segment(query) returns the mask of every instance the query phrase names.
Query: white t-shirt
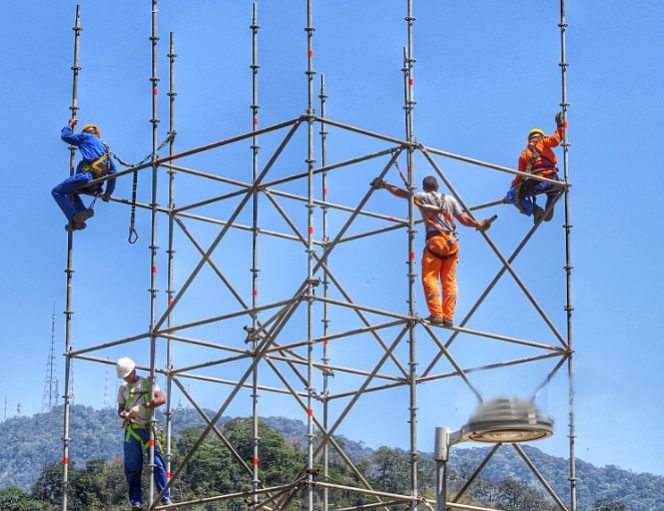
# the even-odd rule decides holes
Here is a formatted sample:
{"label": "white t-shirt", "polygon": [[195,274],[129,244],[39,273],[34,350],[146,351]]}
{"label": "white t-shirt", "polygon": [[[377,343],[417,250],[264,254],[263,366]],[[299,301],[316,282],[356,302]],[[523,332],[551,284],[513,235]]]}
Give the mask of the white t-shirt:
{"label": "white t-shirt", "polygon": [[[144,377],[141,377],[136,383],[132,384],[133,390],[133,398],[127,407],[125,406],[130,397],[129,385],[124,381],[118,390],[117,399],[118,405],[124,410],[130,410],[132,407],[140,404],[144,407],[150,399],[151,389],[150,379],[147,377],[147,394],[144,394],[144,384],[143,386]],[[147,423],[148,419],[147,409],[143,408],[138,418],[132,420],[132,423],[143,425]],[[154,392],[161,391],[158,385],[155,381],[154,386]],[[150,408],[150,412],[152,413],[155,411]]]}
{"label": "white t-shirt", "polygon": [[[416,192],[414,195],[421,203],[435,206],[447,212],[452,220],[463,212],[454,197],[435,191],[430,192]],[[425,214],[428,219],[436,213],[436,217],[432,222],[447,234],[453,234],[455,230],[442,212],[437,213],[428,209],[420,208],[420,210],[427,226],[427,233],[432,232],[437,232],[437,229],[426,221]]]}

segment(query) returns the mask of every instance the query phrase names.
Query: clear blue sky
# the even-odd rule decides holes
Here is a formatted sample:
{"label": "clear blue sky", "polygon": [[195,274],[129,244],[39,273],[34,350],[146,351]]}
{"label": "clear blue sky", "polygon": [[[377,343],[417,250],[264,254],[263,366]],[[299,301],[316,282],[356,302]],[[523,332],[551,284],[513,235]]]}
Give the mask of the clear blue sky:
{"label": "clear blue sky", "polygon": [[[644,178],[657,170],[657,141],[663,137],[662,2],[568,1],[567,42],[571,194],[577,457],[592,463],[662,474],[663,445],[645,434],[658,431],[664,417],[661,406],[662,230],[655,208],[660,199],[657,181]],[[28,1],[3,4],[0,93],[7,129],[3,138],[4,181],[1,316],[0,399],[7,395],[9,417],[22,402],[24,416],[40,412],[54,303],[58,354],[64,350],[66,239],[63,217],[49,191],[68,174],[69,151],[58,135],[70,115],[75,1],[43,2]],[[531,127],[552,132],[560,101],[560,41],[558,2],[427,2],[415,0],[415,133],[424,145],[513,168]],[[168,35],[173,30],[176,42],[177,150],[184,150],[251,131],[251,1],[161,2],[159,16],[160,140],[168,127]],[[326,76],[329,118],[403,139],[402,51],[406,41],[406,1],[314,1],[314,70]],[[136,162],[151,151],[150,2],[104,2],[83,0],[79,93],[80,121],[99,124],[103,137],[124,160]],[[149,214],[138,211],[139,243],[128,245],[129,207],[99,203],[86,231],[75,235],[73,347],[96,345],[145,331],[149,324]],[[259,2],[260,127],[299,117],[306,107],[306,22],[304,1]],[[406,313],[405,234],[400,232],[336,251],[331,264],[357,302]],[[561,207],[514,263],[516,270],[562,332],[565,324],[563,211]],[[337,432],[369,444],[408,448],[408,394],[403,390],[369,395]],[[468,327],[553,343],[553,338],[507,275]],[[421,387],[419,449],[431,452],[434,426],[460,427],[476,404],[459,383],[437,382]],[[261,246],[261,304],[292,296],[306,270],[303,247],[267,238]],[[477,232],[462,230],[457,317],[460,321],[500,266]],[[436,160],[470,205],[503,198],[512,176],[447,160]],[[180,323],[238,308],[206,268],[175,318]],[[554,365],[550,363],[531,368],[477,373],[471,379],[486,396],[532,392]],[[536,447],[567,458],[567,378],[562,371],[540,395],[537,403],[556,420],[556,435]],[[247,182],[252,178],[249,142],[179,163]],[[229,235],[214,258],[246,298],[250,300],[250,254],[245,233]],[[386,162],[382,160],[332,175],[329,200],[354,206]],[[517,349],[461,336],[453,353],[466,368],[522,355]],[[504,254],[510,254],[531,226],[513,207],[499,206],[499,218],[489,233]],[[75,362],[76,403],[102,407],[105,371],[98,364]],[[373,340],[360,338],[331,344],[331,363],[371,368],[377,352]],[[328,158],[335,162],[389,146],[331,129]],[[177,205],[234,189],[202,182],[178,174]],[[306,170],[304,129],[272,174],[278,176]],[[241,322],[191,331],[190,335],[242,347]],[[261,394],[260,414],[306,418],[289,399]],[[180,232],[177,239],[176,290],[199,259]],[[159,219],[159,312],[166,308],[166,220]],[[191,389],[203,406],[217,410],[229,388],[192,383]],[[378,191],[366,208],[404,218],[405,202]],[[176,345],[177,366],[210,359],[214,354]],[[112,360],[127,354],[147,365],[146,345],[109,351]],[[214,231],[190,221],[186,224],[206,247],[214,237]],[[288,230],[269,207],[261,218],[264,229]],[[354,328],[357,319],[335,309],[332,328]],[[303,205],[284,203],[302,231],[307,227]],[[149,174],[139,177],[139,202],[150,202]],[[262,138],[261,165],[265,164],[279,137]],[[115,196],[129,199],[132,183],[127,177],[118,181]],[[304,339],[303,322],[286,331],[281,341]],[[355,388],[359,381],[336,377],[332,392]],[[205,374],[233,379],[240,369],[223,368]],[[249,415],[248,397],[228,414]],[[417,181],[429,171],[421,158],[416,163]],[[418,283],[417,309],[424,316],[427,309]],[[424,332],[417,330],[423,357],[429,348]],[[167,205],[166,181],[161,179],[159,203]],[[223,218],[230,209],[222,205],[208,211]],[[284,186],[285,191],[304,193],[303,184]],[[267,384],[276,384],[267,367],[261,370]],[[331,229],[340,227],[343,214],[331,219]],[[398,173],[391,169],[387,180],[398,184]],[[64,359],[57,357],[62,389]],[[117,385],[111,370],[111,402]],[[238,221],[250,224],[249,209]],[[398,354],[407,363],[406,344]],[[441,362],[436,373],[450,370]]]}

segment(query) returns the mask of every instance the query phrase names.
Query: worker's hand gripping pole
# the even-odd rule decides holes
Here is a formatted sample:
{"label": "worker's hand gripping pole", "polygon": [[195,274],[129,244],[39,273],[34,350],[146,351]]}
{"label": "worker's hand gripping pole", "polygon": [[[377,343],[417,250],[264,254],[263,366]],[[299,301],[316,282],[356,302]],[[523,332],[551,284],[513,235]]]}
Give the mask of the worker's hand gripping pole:
{"label": "worker's hand gripping pole", "polygon": [[484,232],[490,228],[492,223],[496,220],[498,216],[494,214],[491,218],[482,220],[478,222],[476,229],[477,230],[481,232]]}

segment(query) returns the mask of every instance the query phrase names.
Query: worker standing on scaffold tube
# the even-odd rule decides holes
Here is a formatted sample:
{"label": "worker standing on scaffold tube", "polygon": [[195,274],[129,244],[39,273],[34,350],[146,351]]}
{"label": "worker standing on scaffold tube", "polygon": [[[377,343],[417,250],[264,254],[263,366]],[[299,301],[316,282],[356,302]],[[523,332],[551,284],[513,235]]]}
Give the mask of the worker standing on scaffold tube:
{"label": "worker standing on scaffold tube", "polygon": [[[108,146],[100,140],[100,132],[96,125],[86,125],[80,134],[73,134],[71,128],[76,125],[79,119],[70,119],[67,126],[62,129],[61,136],[63,141],[79,148],[82,158],[77,167],[74,175],[69,177],[54,188],[51,193],[57,203],[69,221],[65,226],[65,230],[69,232],[86,228],[85,220],[93,216],[95,211],[91,208],[87,209],[78,195],[79,190],[87,186],[90,181],[112,174],[116,173],[116,169],[110,155]],[[100,197],[107,203],[115,187],[115,179],[108,179],[104,194]],[[88,190],[95,193],[102,193],[102,188],[100,184]],[[72,199],[68,198],[72,194]]]}
{"label": "worker standing on scaffold tube", "polygon": [[[544,136],[543,130],[535,129],[531,130],[528,137],[528,146],[519,156],[518,170],[530,174],[542,176],[558,181],[557,158],[551,149],[558,146],[564,136],[563,129],[564,125],[562,111],[555,115],[557,128],[553,136]],[[515,205],[523,215],[534,216],[534,223],[537,224],[556,196],[554,184],[516,176],[511,185],[504,202],[509,202]],[[535,194],[547,193],[547,201],[544,210],[536,204]],[[550,221],[553,217],[553,208],[544,217],[544,221]]]}
{"label": "worker standing on scaffold tube", "polygon": [[[426,245],[424,249],[422,261],[422,280],[430,315],[426,320],[434,325],[452,327],[457,295],[456,272],[459,251],[458,234],[453,218],[457,219],[463,226],[474,227],[482,232],[489,228],[493,219],[477,221],[463,213],[454,197],[438,192],[439,184],[434,176],[426,176],[423,181],[423,192],[415,192],[414,197],[415,204],[419,207],[426,224]],[[397,197],[408,199],[407,191],[377,178],[371,183],[376,189],[384,188]],[[443,291],[441,307],[441,294],[439,278]],[[430,210],[427,206],[434,206]]]}
{"label": "worker standing on scaffold tube", "polygon": [[[122,426],[126,431],[124,438],[124,463],[125,473],[129,487],[129,496],[133,511],[142,511],[142,502],[141,478],[143,463],[143,454],[148,452],[150,432],[148,428],[152,426],[150,422],[152,411],[165,403],[166,399],[156,382],[152,385],[149,378],[145,377],[141,378],[137,376],[134,361],[127,357],[122,357],[116,364],[117,377],[125,380],[119,389],[117,397],[118,405],[118,415],[124,419]],[[163,458],[161,454],[160,441],[155,430],[154,455],[154,478],[157,491],[161,492],[168,482]],[[162,504],[167,505],[172,504],[168,490],[163,497]],[[155,395],[153,399],[149,399],[151,395]]]}

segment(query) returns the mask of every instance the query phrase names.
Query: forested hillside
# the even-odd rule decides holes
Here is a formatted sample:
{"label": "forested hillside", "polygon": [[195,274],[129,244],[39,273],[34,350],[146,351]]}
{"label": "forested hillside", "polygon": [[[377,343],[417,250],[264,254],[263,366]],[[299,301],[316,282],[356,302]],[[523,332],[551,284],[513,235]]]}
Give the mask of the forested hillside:
{"label": "forested hillside", "polygon": [[[29,418],[12,418],[0,424],[0,490],[0,509],[4,510],[3,495],[14,499],[39,497],[43,507],[58,500],[57,488],[61,473],[63,424],[61,406],[48,413]],[[72,477],[99,478],[97,494],[87,503],[79,502],[80,509],[93,509],[92,501],[111,510],[111,503],[122,500],[124,483],[120,459],[123,433],[115,410],[98,411],[78,405],[71,409],[69,454]],[[626,509],[612,506],[621,501],[631,511],[652,511],[664,509],[664,478],[650,474],[637,474],[610,466],[601,469],[577,459],[578,495],[579,511]],[[500,448],[482,472],[469,497],[472,501],[502,509],[550,510],[551,502],[532,472],[512,446],[506,445]],[[384,447],[374,451],[359,441],[336,437],[353,461],[375,487],[388,492],[407,493],[409,486],[409,455],[401,449]],[[274,461],[263,476],[277,483],[285,478],[295,476],[296,468],[304,463],[306,428],[302,422],[281,417],[265,418],[264,432],[260,437],[272,438],[272,446],[265,445]],[[222,491],[237,491],[246,485],[223,446],[211,439],[206,457],[199,458],[180,488],[180,498]],[[537,448],[526,445],[523,449],[564,502],[569,502],[569,465],[566,460],[546,455]],[[483,460],[490,448],[454,448],[450,455],[450,491],[456,491]],[[204,422],[194,410],[177,410],[173,419],[175,465],[180,454],[198,434],[196,428]],[[250,460],[250,422],[221,418],[219,425],[226,424],[226,434],[235,435],[238,449]],[[433,495],[435,465],[429,453],[420,455],[420,482],[422,494]],[[355,478],[333,452],[331,465],[340,484],[356,485]],[[336,503],[348,506],[357,499]],[[276,438],[267,428],[281,432]],[[230,505],[211,509],[235,509]],[[214,461],[209,456],[210,450],[215,452]]]}

